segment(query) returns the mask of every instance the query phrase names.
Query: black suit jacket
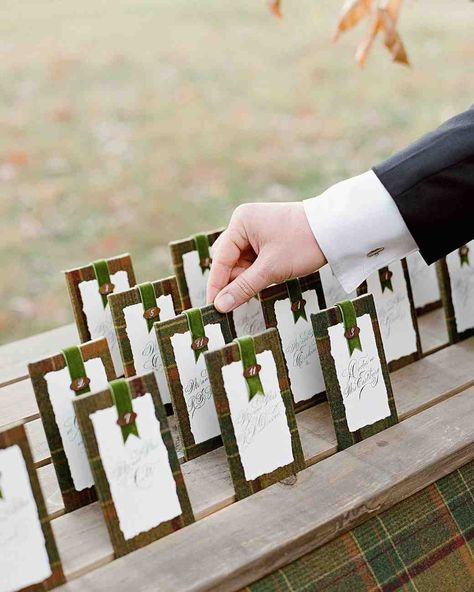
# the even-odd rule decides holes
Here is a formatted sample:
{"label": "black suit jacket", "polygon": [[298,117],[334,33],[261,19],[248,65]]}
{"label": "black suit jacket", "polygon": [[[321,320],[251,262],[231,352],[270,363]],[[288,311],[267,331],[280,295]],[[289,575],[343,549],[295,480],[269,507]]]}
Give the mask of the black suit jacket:
{"label": "black suit jacket", "polygon": [[466,111],[449,120],[436,130],[426,135],[405,149],[373,168],[374,172],[393,198],[425,261],[430,264],[474,238],[474,105]]}

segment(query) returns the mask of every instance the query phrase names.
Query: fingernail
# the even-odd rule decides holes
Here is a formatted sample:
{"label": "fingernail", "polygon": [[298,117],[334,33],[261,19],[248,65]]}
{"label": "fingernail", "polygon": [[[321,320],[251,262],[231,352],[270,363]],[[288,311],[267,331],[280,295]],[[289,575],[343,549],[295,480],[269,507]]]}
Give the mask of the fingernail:
{"label": "fingernail", "polygon": [[221,312],[226,313],[231,311],[235,305],[235,298],[231,293],[227,292],[222,294],[218,295],[214,303],[215,307]]}

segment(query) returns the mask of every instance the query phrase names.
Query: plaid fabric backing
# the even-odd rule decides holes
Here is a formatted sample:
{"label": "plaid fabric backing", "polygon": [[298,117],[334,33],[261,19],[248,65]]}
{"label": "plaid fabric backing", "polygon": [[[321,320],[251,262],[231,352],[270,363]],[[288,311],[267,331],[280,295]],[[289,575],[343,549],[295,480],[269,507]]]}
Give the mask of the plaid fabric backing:
{"label": "plaid fabric backing", "polygon": [[[114,327],[116,333],[121,356],[124,368],[124,373],[125,377],[130,377],[135,375],[136,373],[130,341],[127,334],[124,310],[126,307],[141,303],[141,298],[138,288],[134,287],[129,290],[109,295],[109,301]],[[171,295],[176,316],[181,313],[181,301],[178,290],[176,278],[172,276],[152,283],[156,297]]]}
{"label": "plaid fabric backing", "polygon": [[224,445],[237,499],[242,499],[272,484],[294,475],[305,467],[304,457],[299,436],[285,362],[276,329],[271,329],[254,337],[255,347],[257,355],[268,349],[272,352],[276,365],[280,390],[285,407],[287,421],[291,436],[292,450],[294,459],[292,463],[281,467],[272,472],[261,476],[251,481],[247,481],[241,460],[230,413],[230,408],[223,381],[222,367],[241,360],[238,345],[234,343],[215,351],[205,354],[208,371],[222,435]]}
{"label": "plaid fabric backing", "polygon": [[247,587],[245,592],[377,592],[394,592],[400,590],[407,592],[472,592],[474,588],[474,465],[473,461],[370,520],[290,564]]}
{"label": "plaid fabric backing", "polygon": [[118,516],[111,494],[108,480],[100,457],[96,438],[90,415],[100,409],[108,408],[113,405],[112,395],[109,389],[95,394],[87,394],[77,398],[74,403],[77,417],[82,432],[94,479],[97,492],[116,558],[146,545],[193,522],[194,518],[183,476],[174,445],[165,410],[160,397],[154,373],[150,373],[144,376],[127,379],[134,399],[148,392],[152,395],[156,416],[160,424],[161,434],[168,453],[168,457],[176,484],[177,492],[181,506],[182,514],[130,539],[125,539],[119,524]]}
{"label": "plaid fabric backing", "polygon": [[[28,369],[41,417],[62,496],[66,512],[71,511],[97,500],[94,486],[79,491],[75,489],[67,457],[65,453],[62,439],[51,402],[45,377],[50,372],[60,370],[67,366],[62,352],[56,355],[28,365]],[[94,358],[100,358],[104,366],[108,381],[116,379],[114,369],[107,342],[104,337],[81,345],[80,349],[85,362]]]}
{"label": "plaid fabric backing", "polygon": [[[81,342],[88,342],[91,338],[86,317],[83,311],[83,304],[79,287],[81,282],[95,279],[94,269],[92,265],[88,265],[83,267],[65,271],[65,276],[75,319]],[[107,260],[108,267],[111,274],[115,273],[122,270],[127,272],[128,280],[130,286],[134,286],[136,282],[131,256],[128,254],[124,254]]]}
{"label": "plaid fabric backing", "polygon": [[[265,289],[260,293],[260,297],[266,328],[274,328],[278,329],[275,311],[275,305],[277,301],[284,300],[289,298],[287,286],[286,282]],[[317,299],[320,310],[325,309],[325,301],[319,273],[317,272],[298,279],[303,293],[311,289],[316,292]],[[296,412],[307,408],[315,404],[326,400],[325,390],[319,393],[313,393],[312,397],[294,404]]]}
{"label": "plaid fabric backing", "polygon": [[[182,240],[170,242],[169,244],[174,272],[176,277],[181,298],[182,308],[184,310],[191,308],[191,303],[189,295],[189,291],[183,267],[183,254],[196,250],[196,246],[192,237],[189,238]],[[224,229],[220,229],[207,233],[210,247],[212,246]]]}
{"label": "plaid fabric backing", "polygon": [[[42,582],[22,589],[22,592],[39,592],[51,589],[64,583],[65,579],[60,558],[47,512],[46,506],[36,471],[34,467],[31,451],[23,424],[15,424],[0,430],[0,449],[4,449],[16,444],[20,447],[24,458],[28,473],[32,490],[38,510],[38,514],[46,544],[46,548],[52,572],[51,576]],[[28,558],[25,558],[25,570],[28,566],[27,562]]]}
{"label": "plaid fabric backing", "polygon": [[[414,303],[413,294],[406,260],[405,258],[400,260],[403,270],[403,274],[405,279],[410,306],[411,315],[414,329],[416,334],[416,351],[412,353],[392,361],[388,363],[389,372],[395,371],[415,361],[419,360],[422,356],[421,342],[420,338],[416,311]],[[358,296],[367,294],[367,283],[363,282],[357,290]]]}
{"label": "plaid fabric backing", "polygon": [[331,354],[331,345],[327,327],[343,322],[340,312],[336,306],[311,316],[326,387],[326,392],[336,433],[339,451],[344,449],[399,422],[392,390],[390,378],[383,347],[373,296],[369,294],[352,300],[358,318],[366,313],[370,315],[384,380],[388,396],[388,402],[391,413],[388,417],[366,426],[354,432],[350,432],[347,423],[344,404],[333,358]]}

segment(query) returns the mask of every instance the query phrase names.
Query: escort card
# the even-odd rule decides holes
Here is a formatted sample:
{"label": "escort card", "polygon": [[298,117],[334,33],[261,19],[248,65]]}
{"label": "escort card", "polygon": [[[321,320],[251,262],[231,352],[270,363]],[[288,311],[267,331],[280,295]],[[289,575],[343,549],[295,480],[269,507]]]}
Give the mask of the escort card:
{"label": "escort card", "polygon": [[0,562],[0,592],[18,592],[22,590],[33,592],[47,590],[64,583],[64,575],[50,523],[47,518],[47,511],[34,466],[24,427],[21,423],[0,429],[0,539],[1,543]]}
{"label": "escort card", "polygon": [[109,381],[116,378],[106,338],[101,339],[70,348],[56,355],[34,363],[29,364],[28,368],[49,447],[53,451],[52,458],[63,500],[66,513],[96,500],[93,479],[83,441],[77,422],[73,406],[74,399],[79,395],[89,392],[95,392],[105,389]]}
{"label": "escort card", "polygon": [[194,521],[192,511],[167,420],[165,409],[161,401],[154,372],[143,376],[112,381],[107,390],[77,398],[74,404],[90,461],[98,495],[116,557],[121,556],[152,542]]}
{"label": "escort card", "polygon": [[295,474],[305,467],[304,459],[298,432],[284,359],[276,329],[271,329],[263,334],[239,338],[233,343],[213,352],[206,353],[205,356],[225,448],[237,499],[241,499],[272,484]]}
{"label": "escort card", "polygon": [[437,262],[442,296],[447,322],[450,344],[474,335],[474,240],[452,252],[445,258]]}
{"label": "escort card", "polygon": [[186,459],[191,459],[217,447],[221,444],[220,429],[212,396],[203,352],[220,348],[233,339],[228,316],[218,313],[214,307],[211,305],[200,309],[189,309],[183,314],[169,321],[164,321],[154,324],[167,375],[174,410],[177,417]]}
{"label": "escort card", "polygon": [[[170,243],[172,259],[184,310],[193,307],[204,307],[207,303],[206,295],[209,272],[212,263],[213,245],[222,231],[222,230],[199,234],[184,240]],[[230,317],[232,330],[236,336],[254,335],[265,330],[265,325],[260,303],[258,298],[252,298],[249,302],[242,305],[235,310]]]}
{"label": "escort card", "polygon": [[318,272],[307,276],[270,287],[262,291],[260,295],[267,328],[277,327],[289,375],[291,390],[296,408],[307,407],[309,403],[325,399],[325,387],[310,316],[317,313],[325,304]]}
{"label": "escort card", "polygon": [[326,392],[335,428],[339,450],[343,449],[398,422],[396,410],[376,313],[373,296],[370,294],[351,301],[343,301],[334,307],[311,316],[318,346],[326,387]]}
{"label": "escort card", "polygon": [[359,294],[369,293],[373,295],[379,321],[381,334],[389,370],[393,371],[419,359],[421,355],[421,347],[415,311],[413,303],[410,281],[408,275],[406,260],[402,260],[385,267],[370,276],[358,289]]}
{"label": "escort card", "polygon": [[109,301],[113,322],[118,339],[118,343],[123,363],[125,376],[142,375],[154,370],[161,398],[169,413],[171,410],[171,401],[169,389],[155,332],[153,326],[155,322],[172,319],[181,312],[181,304],[175,276],[151,283],[142,284],[120,293],[109,295]]}
{"label": "escort card", "polygon": [[327,308],[344,299],[353,299],[358,295],[354,292],[347,294],[335,276],[329,264],[325,264],[319,271],[325,301],[325,305],[321,308]]}
{"label": "escort card", "polygon": [[103,337],[107,339],[117,377],[122,376],[124,372],[108,300],[108,295],[126,290],[135,285],[135,277],[130,255],[126,254],[110,259],[97,261],[85,267],[65,271],[66,281],[81,342],[85,342]]}
{"label": "escort card", "polygon": [[428,266],[417,250],[406,258],[413,295],[414,306],[418,315],[424,314],[441,306],[441,297],[435,264]]}

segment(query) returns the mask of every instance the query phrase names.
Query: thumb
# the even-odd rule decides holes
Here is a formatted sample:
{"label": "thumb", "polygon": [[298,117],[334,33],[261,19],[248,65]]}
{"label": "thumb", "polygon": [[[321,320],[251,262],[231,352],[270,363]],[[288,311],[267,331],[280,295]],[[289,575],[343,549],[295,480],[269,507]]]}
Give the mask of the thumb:
{"label": "thumb", "polygon": [[251,266],[244,270],[229,284],[224,289],[220,291],[214,301],[214,305],[220,312],[225,313],[229,312],[247,301],[272,283],[261,256],[257,258]]}

